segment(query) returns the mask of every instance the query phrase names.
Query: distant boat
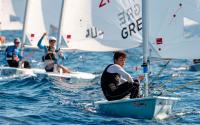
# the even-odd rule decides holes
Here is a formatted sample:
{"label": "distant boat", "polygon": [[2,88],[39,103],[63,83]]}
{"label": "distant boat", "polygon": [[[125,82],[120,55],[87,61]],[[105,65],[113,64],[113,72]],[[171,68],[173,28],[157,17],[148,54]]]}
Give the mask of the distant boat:
{"label": "distant boat", "polygon": [[[25,5],[24,9],[26,10],[22,11],[25,13],[21,15],[25,16],[24,17],[23,21],[23,33],[21,47],[22,50],[25,43],[26,38],[29,38],[29,33],[33,31],[28,29],[31,27],[31,28],[35,28],[34,26],[37,22],[35,21],[37,18],[37,21],[40,22],[40,16],[39,16],[41,12],[40,11],[41,9],[39,7],[40,3],[40,0],[30,0],[22,1],[24,0],[20,1],[26,2],[22,4],[18,3],[20,5],[16,7],[19,8],[24,6],[22,5]],[[2,66],[1,68],[0,66],[1,71],[1,75],[3,73],[11,75],[9,78],[15,78],[12,76],[16,76],[18,77],[23,76],[27,76],[31,77],[32,76],[36,76],[35,72],[38,71],[40,71],[40,69],[33,69],[17,68]],[[2,76],[1,79],[3,80],[7,78],[6,74],[5,76]],[[38,30],[38,33],[41,29],[42,31],[42,27],[41,26]],[[35,14],[31,12],[38,12],[38,14]],[[8,1],[6,0],[2,0],[6,3]],[[34,20],[32,20],[32,16],[33,17],[35,16]],[[9,2],[7,4],[9,3],[9,6],[11,1],[9,0]],[[34,45],[32,41],[31,45]],[[37,26],[38,25],[40,25],[38,22]],[[39,9],[34,9],[37,8]],[[5,12],[7,12],[6,10]],[[13,1],[14,3],[14,0]]]}
{"label": "distant boat", "polygon": [[[166,34],[161,34],[163,29],[164,31],[166,27],[169,29],[168,38],[169,39],[162,39],[162,37],[157,38],[157,40],[154,36],[153,38],[154,39],[150,40],[151,49],[158,55],[152,54],[153,57],[159,57],[167,59],[182,59],[195,60],[199,59],[200,54],[199,53],[199,49],[200,41],[199,43],[200,37],[199,33],[200,25],[200,16],[199,18],[200,10],[200,1],[198,0],[183,0],[179,2],[183,5],[178,8],[176,13],[174,13],[174,16],[177,16],[177,14],[183,14],[183,19],[182,16],[179,20],[180,23],[176,22],[173,24],[178,28],[172,29],[170,29],[167,24],[164,28],[164,26],[161,27],[161,26],[156,29],[151,29],[150,33],[151,31],[156,33],[153,33],[162,36]],[[200,71],[200,64],[194,63],[192,65],[187,67],[186,69],[192,71]],[[153,22],[157,21],[155,20],[157,19],[152,19]],[[177,30],[174,32],[170,31],[172,30]],[[154,32],[158,30],[160,32]],[[180,17],[175,17],[178,18]]]}
{"label": "distant boat", "polygon": [[[186,32],[186,37],[198,37],[200,40],[199,28],[200,30],[200,16],[199,18],[200,10],[200,1],[198,0],[191,0],[193,1],[188,0],[184,0],[185,4],[187,4],[188,5],[184,12],[186,17],[190,19],[190,21],[189,21],[191,25],[190,25],[185,28]],[[200,62],[199,58],[197,59],[193,59],[192,62],[194,64],[192,64],[188,67],[189,71],[200,71]]]}
{"label": "distant boat", "polygon": [[200,59],[194,59],[193,62],[193,64],[189,66],[189,70],[192,71],[200,71]]}
{"label": "distant boat", "polygon": [[[23,17],[23,13],[24,13],[25,6],[22,5],[25,5],[25,1],[23,0],[18,1],[18,4],[20,4],[20,8],[17,8],[14,3],[17,0],[1,0],[0,3],[0,9],[1,7],[0,15],[0,36],[2,37],[6,37],[1,35],[3,34],[1,32],[4,31],[18,30],[22,30],[23,20],[22,22]],[[6,40],[4,42],[0,43],[0,50],[4,51],[7,46],[12,45],[13,45],[13,43]],[[16,13],[17,12],[19,13]]]}
{"label": "distant boat", "polygon": [[[0,3],[0,9],[1,7],[0,16],[0,30],[22,30],[22,25],[24,23],[20,20],[24,17],[19,17],[21,16],[16,14],[16,10],[14,10],[18,8],[14,8],[13,0],[1,0]],[[23,2],[25,1],[21,0],[17,2],[22,5],[21,6],[20,5],[21,9],[26,9],[23,6]],[[24,11],[24,10],[20,12],[18,12],[22,14]]]}
{"label": "distant boat", "polygon": [[[50,13],[43,13],[42,4],[42,0],[27,0],[26,12],[24,20],[23,41],[24,44],[30,44],[29,46],[27,45],[25,47],[33,48],[38,49],[37,44],[39,40],[44,32],[47,32],[47,29],[45,24],[44,15],[48,14]],[[81,72],[63,73],[56,72],[50,73],[46,72],[42,70],[34,70],[33,68],[33,72],[36,74],[45,74],[48,76],[52,77],[67,78],[86,79],[94,79],[95,77],[96,76],[90,73]],[[44,39],[43,43],[44,45],[48,45],[48,41],[45,41]],[[54,6],[50,7],[52,6],[49,5],[51,1],[50,0],[48,4],[49,6],[47,7],[53,8]],[[48,20],[51,20],[52,16],[51,18],[50,16]],[[60,46],[57,46],[57,49],[60,48]],[[59,42],[56,43],[60,44]],[[59,20],[59,19],[60,18],[56,19]],[[27,37],[27,41],[26,39]],[[36,8],[38,9],[35,9]]]}

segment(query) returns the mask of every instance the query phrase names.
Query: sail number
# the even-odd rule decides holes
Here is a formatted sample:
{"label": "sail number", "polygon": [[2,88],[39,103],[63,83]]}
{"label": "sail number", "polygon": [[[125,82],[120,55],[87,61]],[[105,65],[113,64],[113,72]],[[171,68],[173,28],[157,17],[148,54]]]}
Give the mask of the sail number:
{"label": "sail number", "polygon": [[121,35],[123,39],[126,39],[127,37],[132,35],[132,33],[134,33],[138,32],[142,30],[142,18],[140,18],[136,20],[136,23],[131,23],[126,27],[123,28],[121,32]]}
{"label": "sail number", "polygon": [[103,36],[104,32],[100,30],[96,27],[92,27],[88,29],[87,29],[86,33],[87,31],[86,36],[86,38],[90,38],[88,37],[93,38],[103,38]]}
{"label": "sail number", "polygon": [[119,24],[122,28],[121,33],[122,38],[125,39],[134,34],[135,34],[139,33],[142,29],[142,19],[140,15],[141,13],[141,9],[139,4],[135,4],[135,5],[133,8],[132,6],[127,9],[125,9],[119,13],[118,14],[118,18]]}

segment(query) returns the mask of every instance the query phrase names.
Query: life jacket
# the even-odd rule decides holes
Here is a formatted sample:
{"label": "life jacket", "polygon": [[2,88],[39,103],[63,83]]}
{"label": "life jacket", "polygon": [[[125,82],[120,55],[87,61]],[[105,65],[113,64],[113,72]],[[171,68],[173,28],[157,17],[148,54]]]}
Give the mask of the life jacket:
{"label": "life jacket", "polygon": [[114,88],[118,88],[117,87],[120,82],[120,75],[117,73],[111,73],[107,72],[107,70],[109,67],[113,65],[114,64],[111,64],[107,66],[102,74],[101,79],[101,85],[103,92],[105,96],[109,95],[109,93],[112,93],[112,89]]}
{"label": "life jacket", "polygon": [[47,60],[51,60],[55,61],[56,59],[56,55],[54,46],[53,48],[49,46],[47,46],[48,51],[47,52],[45,56],[44,55],[42,59],[43,61]]}
{"label": "life jacket", "polygon": [[14,56],[18,56],[17,53],[18,55],[19,51],[15,46],[8,46],[6,49],[6,60],[13,60],[14,58]]}

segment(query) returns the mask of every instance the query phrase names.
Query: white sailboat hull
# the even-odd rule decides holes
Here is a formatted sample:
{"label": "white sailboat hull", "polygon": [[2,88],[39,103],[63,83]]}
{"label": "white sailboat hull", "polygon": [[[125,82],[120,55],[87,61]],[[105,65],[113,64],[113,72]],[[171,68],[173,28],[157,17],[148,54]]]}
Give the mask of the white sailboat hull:
{"label": "white sailboat hull", "polygon": [[9,67],[0,67],[0,81],[4,81],[16,79],[28,77],[34,77],[36,76],[33,71],[34,70],[28,69],[24,69]]}
{"label": "white sailboat hull", "polygon": [[141,98],[129,99],[125,99],[113,101],[101,101],[95,102],[95,105],[99,111],[107,114],[120,116],[127,117],[142,119],[164,119],[170,116],[172,109],[173,104],[177,99],[178,98],[166,97],[149,97],[145,98]]}
{"label": "white sailboat hull", "polygon": [[95,78],[95,75],[90,73],[83,72],[79,72],[65,73],[61,73],[47,72],[34,72],[39,75],[41,75],[39,74],[46,75],[49,77],[61,78],[70,79],[79,79],[86,80],[90,80]]}
{"label": "white sailboat hull", "polygon": [[[6,79],[7,77],[7,75],[16,76],[21,74],[28,75],[32,76],[43,75],[50,77],[62,78],[71,79],[81,79],[90,80],[95,78],[96,77],[95,75],[91,73],[81,72],[64,73],[60,74],[62,73],[47,72],[43,69],[33,68],[30,69],[22,68],[4,67],[0,67],[0,74],[5,74],[2,76],[0,76],[2,80]],[[12,73],[12,74],[9,73],[13,72]]]}

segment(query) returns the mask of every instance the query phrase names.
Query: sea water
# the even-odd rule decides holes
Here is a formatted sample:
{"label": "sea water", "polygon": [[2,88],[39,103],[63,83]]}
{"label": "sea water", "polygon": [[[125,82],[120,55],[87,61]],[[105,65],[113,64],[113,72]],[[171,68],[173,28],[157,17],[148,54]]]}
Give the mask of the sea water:
{"label": "sea water", "polygon": [[[196,72],[192,72],[185,70],[179,70],[180,67],[184,67],[190,64],[190,62],[186,60],[179,60],[171,61],[160,74],[159,72],[165,63],[164,61],[159,62],[155,61],[151,61],[151,79],[153,80],[150,85],[151,93],[155,95],[161,93],[171,96],[181,98],[174,107],[173,114],[168,119],[162,120],[152,120],[138,119],[106,115],[101,113],[95,109],[94,102],[100,100],[104,100],[100,85],[100,76],[104,68],[109,64],[113,62],[112,58],[113,54],[112,52],[103,53],[83,52],[68,52],[70,53],[65,53],[66,59],[63,64],[73,70],[92,73],[98,75],[95,79],[86,81],[80,80],[71,80],[54,79],[43,76],[14,78],[0,81],[0,124],[5,125],[9,124],[14,125],[42,125],[61,124],[65,125],[72,124],[84,124],[115,125],[154,124],[173,124],[171,125],[178,124],[182,125],[185,124],[200,124],[200,82],[198,81],[200,77],[200,73]],[[141,48],[127,50],[127,57],[125,69],[135,77],[142,73],[141,65],[142,61],[141,55],[142,51]],[[27,50],[25,53],[25,59],[31,62],[32,67],[43,67],[41,62],[43,51],[37,51]],[[1,65],[6,65],[3,53],[1,53],[0,60]],[[21,33],[17,33],[13,35],[6,34],[9,40],[11,40]],[[186,83],[188,86],[184,87],[182,86]],[[188,85],[189,81],[192,83]]]}

